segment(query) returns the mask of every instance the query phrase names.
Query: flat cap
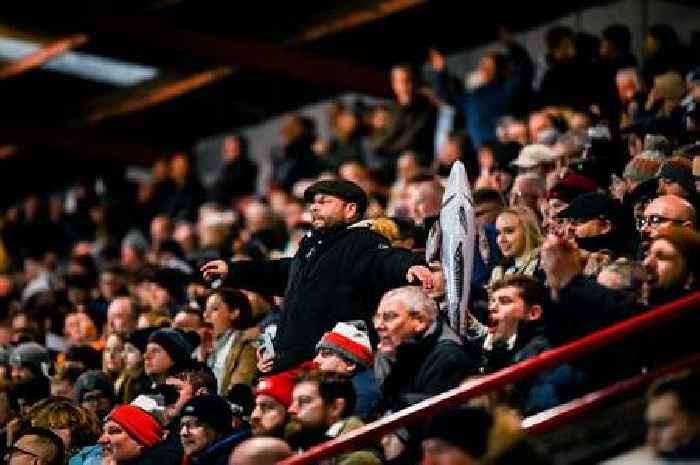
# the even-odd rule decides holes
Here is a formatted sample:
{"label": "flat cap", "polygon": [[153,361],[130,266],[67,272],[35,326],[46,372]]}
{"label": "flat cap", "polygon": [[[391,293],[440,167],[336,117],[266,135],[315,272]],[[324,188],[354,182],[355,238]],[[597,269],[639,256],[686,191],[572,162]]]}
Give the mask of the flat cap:
{"label": "flat cap", "polygon": [[322,194],[331,195],[347,202],[356,203],[359,216],[363,216],[367,207],[368,201],[366,193],[356,184],[350,181],[342,180],[327,180],[319,181],[308,187],[304,192],[304,201],[311,203],[314,199],[315,195]]}

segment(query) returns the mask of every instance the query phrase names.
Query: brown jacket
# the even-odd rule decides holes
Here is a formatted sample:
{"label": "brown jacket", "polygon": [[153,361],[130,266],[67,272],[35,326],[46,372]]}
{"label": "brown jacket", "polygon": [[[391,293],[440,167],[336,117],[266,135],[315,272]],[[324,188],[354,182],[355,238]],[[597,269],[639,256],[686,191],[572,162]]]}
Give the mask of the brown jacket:
{"label": "brown jacket", "polygon": [[224,377],[221,384],[222,388],[220,395],[225,396],[230,389],[236,384],[242,383],[252,385],[257,377],[257,367],[256,350],[253,344],[253,341],[246,337],[246,333],[241,331],[231,347],[226,359]]}

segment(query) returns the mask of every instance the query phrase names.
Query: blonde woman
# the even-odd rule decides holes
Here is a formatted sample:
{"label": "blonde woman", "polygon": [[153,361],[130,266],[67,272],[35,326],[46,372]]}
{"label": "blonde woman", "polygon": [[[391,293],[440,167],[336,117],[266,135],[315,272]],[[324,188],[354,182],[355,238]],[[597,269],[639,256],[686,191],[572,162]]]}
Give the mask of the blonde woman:
{"label": "blonde woman", "polygon": [[506,276],[514,274],[522,274],[544,280],[544,275],[540,266],[539,248],[543,239],[537,216],[529,207],[521,206],[522,207],[509,208],[500,213],[496,220],[497,244],[503,255],[503,260],[492,272],[489,284],[495,282]]}

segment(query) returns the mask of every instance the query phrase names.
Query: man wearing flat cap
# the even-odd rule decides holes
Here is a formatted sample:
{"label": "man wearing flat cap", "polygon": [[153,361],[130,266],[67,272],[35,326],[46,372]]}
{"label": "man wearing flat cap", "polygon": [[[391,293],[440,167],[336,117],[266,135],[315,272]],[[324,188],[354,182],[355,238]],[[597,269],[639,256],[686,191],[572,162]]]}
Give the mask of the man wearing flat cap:
{"label": "man wearing flat cap", "polygon": [[392,249],[386,239],[367,228],[349,226],[363,218],[367,204],[367,196],[356,184],[345,180],[329,180],[316,182],[305,191],[304,198],[310,206],[313,229],[301,242],[297,254],[292,258],[262,261],[230,262],[219,260],[209,262],[201,268],[205,279],[224,277],[226,285],[266,294],[284,296],[284,304],[274,343],[274,357],[264,356],[258,366],[264,371],[280,372],[314,358],[316,343],[340,321],[363,319],[368,324],[383,293],[390,289],[404,285],[408,282],[420,282],[426,288],[433,287],[430,272],[419,257],[406,250]]}

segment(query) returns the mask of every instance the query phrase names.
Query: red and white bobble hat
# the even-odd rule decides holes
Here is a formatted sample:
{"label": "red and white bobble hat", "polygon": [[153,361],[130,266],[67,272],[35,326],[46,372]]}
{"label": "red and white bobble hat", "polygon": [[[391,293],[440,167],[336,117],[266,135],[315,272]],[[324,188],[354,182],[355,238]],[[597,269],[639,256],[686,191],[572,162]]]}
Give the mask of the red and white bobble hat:
{"label": "red and white bobble hat", "polygon": [[373,353],[370,340],[364,322],[360,321],[354,321],[350,322],[340,322],[336,324],[332,331],[326,332],[317,345],[316,350],[325,349],[332,351],[348,361],[356,363],[364,367],[372,366],[373,360]]}

